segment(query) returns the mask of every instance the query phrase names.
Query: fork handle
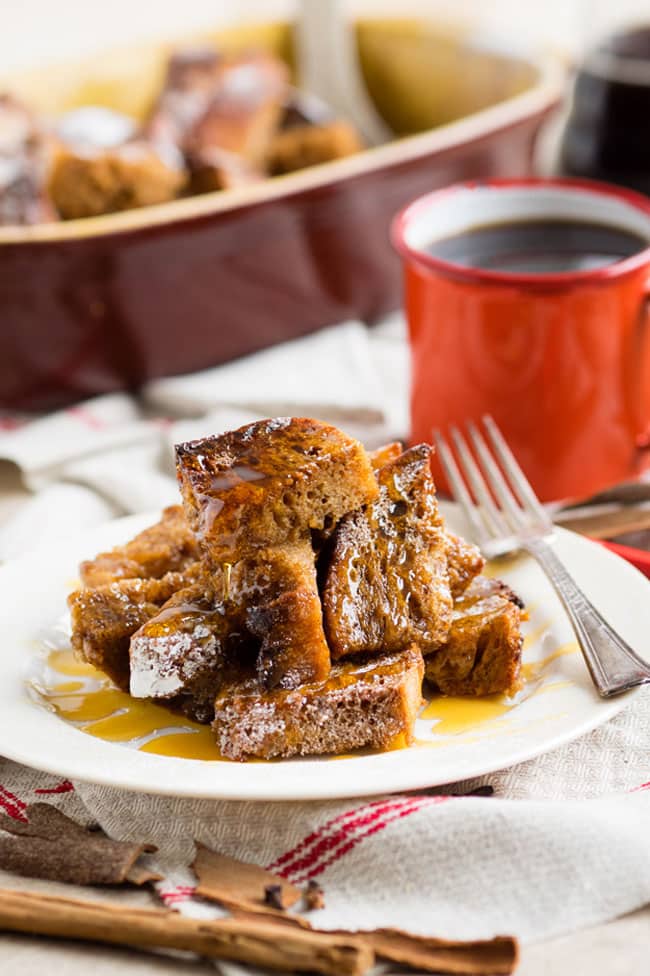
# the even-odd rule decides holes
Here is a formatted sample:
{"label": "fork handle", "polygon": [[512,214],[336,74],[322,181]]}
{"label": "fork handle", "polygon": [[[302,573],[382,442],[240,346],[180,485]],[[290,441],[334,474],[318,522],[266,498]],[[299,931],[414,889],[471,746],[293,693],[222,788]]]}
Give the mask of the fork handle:
{"label": "fork handle", "polygon": [[638,685],[650,682],[650,668],[611,627],[589,600],[573,579],[547,539],[537,539],[521,540],[521,546],[535,558],[547,575],[558,595],[572,623],[579,645],[599,694],[606,699]]}

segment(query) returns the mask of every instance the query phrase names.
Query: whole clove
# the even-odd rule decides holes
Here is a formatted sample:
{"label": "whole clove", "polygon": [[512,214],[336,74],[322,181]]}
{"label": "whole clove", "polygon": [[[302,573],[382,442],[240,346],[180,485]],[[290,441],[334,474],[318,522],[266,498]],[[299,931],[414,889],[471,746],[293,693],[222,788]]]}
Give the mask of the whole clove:
{"label": "whole clove", "polygon": [[282,895],[282,886],[279,884],[271,884],[264,887],[264,903],[270,907],[279,910],[284,910],[284,907]]}
{"label": "whole clove", "polygon": [[320,885],[312,878],[307,885],[304,894],[304,899],[308,910],[316,910],[324,908],[325,906],[324,892]]}

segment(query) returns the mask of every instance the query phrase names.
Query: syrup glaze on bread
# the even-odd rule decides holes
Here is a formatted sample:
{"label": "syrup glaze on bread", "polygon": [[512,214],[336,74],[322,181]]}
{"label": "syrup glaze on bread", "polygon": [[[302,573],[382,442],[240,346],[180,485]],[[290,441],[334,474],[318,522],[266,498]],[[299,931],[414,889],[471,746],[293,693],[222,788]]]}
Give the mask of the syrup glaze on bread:
{"label": "syrup glaze on bread", "polygon": [[177,446],[177,469],[183,504],[166,510],[159,522],[127,544],[82,565],[83,588],[70,596],[74,649],[136,697],[157,699],[213,727],[222,754],[234,759],[267,758],[349,751],[359,747],[386,748],[398,737],[408,744],[420,704],[423,673],[442,692],[475,695],[512,691],[517,685],[521,652],[521,607],[503,585],[479,576],[484,561],[476,548],[445,531],[430,471],[431,448],[423,444],[407,450],[394,443],[369,456],[358,442],[329,425],[305,418],[278,418]]}

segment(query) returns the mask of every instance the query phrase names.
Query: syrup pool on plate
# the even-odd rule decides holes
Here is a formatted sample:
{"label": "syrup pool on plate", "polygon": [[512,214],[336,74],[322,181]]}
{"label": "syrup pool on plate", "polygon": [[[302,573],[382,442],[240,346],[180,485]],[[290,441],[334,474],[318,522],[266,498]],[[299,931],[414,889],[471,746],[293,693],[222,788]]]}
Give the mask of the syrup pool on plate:
{"label": "syrup pool on plate", "polygon": [[85,733],[107,741],[119,742],[141,751],[161,755],[207,761],[222,760],[210,727],[196,723],[162,706],[146,700],[139,700],[116,688],[104,674],[90,665],[76,659],[70,648],[50,649],[36,676],[31,679],[30,686],[44,704],[62,718]]}
{"label": "syrup pool on plate", "polygon": [[[144,752],[164,756],[206,761],[226,760],[218,750],[212,730],[152,701],[132,698],[129,694],[116,688],[102,672],[76,658],[69,644],[59,638],[55,643],[44,641],[45,656],[37,658],[37,666],[27,685],[39,701],[66,721],[86,734]],[[562,688],[567,684],[562,675],[562,658],[578,653],[576,642],[553,646],[547,623],[530,620],[528,624],[523,646],[522,687],[514,696],[496,695],[480,698],[467,698],[437,695],[426,700],[420,713],[414,746],[441,747],[467,735],[502,734],[513,730],[508,720],[522,703],[534,696]],[[351,759],[369,752],[363,751],[328,758]],[[402,736],[392,745],[392,749],[406,748],[406,744]]]}

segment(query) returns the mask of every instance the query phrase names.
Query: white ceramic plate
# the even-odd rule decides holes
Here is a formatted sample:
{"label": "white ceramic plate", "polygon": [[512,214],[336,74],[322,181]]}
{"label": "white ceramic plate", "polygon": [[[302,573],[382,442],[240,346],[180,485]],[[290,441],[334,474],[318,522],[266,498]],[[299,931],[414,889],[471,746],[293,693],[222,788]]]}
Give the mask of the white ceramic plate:
{"label": "white ceramic plate", "polygon": [[[173,758],[141,752],[136,748],[95,738],[43,707],[30,692],[26,678],[33,670],[43,631],[60,619],[80,560],[121,542],[157,519],[155,514],[118,520],[60,546],[0,567],[2,649],[0,653],[0,755],[69,778],[154,793],[226,799],[295,800],[358,796],[438,785],[498,770],[546,752],[608,720],[630,702],[633,692],[606,702],[598,699],[560,604],[538,567],[526,556],[499,567],[499,573],[524,599],[530,612],[523,660],[530,678],[523,692],[508,706],[479,700],[466,705],[461,723],[455,704],[440,698],[429,707],[429,716],[418,719],[415,746],[387,753],[248,764]],[[641,574],[599,545],[562,530],[557,549],[591,599],[640,653],[647,655],[650,630],[650,584]],[[448,523],[462,530],[456,511],[447,510]]]}

